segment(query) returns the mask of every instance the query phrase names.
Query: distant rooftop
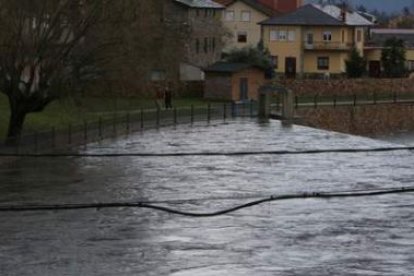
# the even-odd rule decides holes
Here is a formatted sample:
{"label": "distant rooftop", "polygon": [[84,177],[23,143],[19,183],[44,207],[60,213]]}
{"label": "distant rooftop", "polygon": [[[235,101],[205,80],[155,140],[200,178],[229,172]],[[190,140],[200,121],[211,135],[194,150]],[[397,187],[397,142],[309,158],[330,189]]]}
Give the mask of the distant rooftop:
{"label": "distant rooftop", "polygon": [[[373,23],[359,13],[350,10],[346,10],[346,19],[345,24],[351,26],[370,26],[374,25]],[[324,12],[333,17],[339,20],[341,20],[341,16],[342,9],[339,7],[335,5],[313,5],[316,7],[320,9]]]}
{"label": "distant rooftop", "polygon": [[365,18],[359,14],[355,12],[349,11],[346,12],[345,23],[342,19],[341,10],[342,9],[334,5],[328,5],[322,6],[314,4],[309,4],[299,8],[293,12],[278,17],[274,17],[261,23],[261,24],[266,25],[298,25],[321,26],[371,26],[375,24]]}
{"label": "distant rooftop", "polygon": [[325,26],[345,26],[344,22],[341,21],[333,17],[315,6],[311,4],[307,4],[290,13],[284,15],[271,18],[260,23],[260,24],[265,25],[302,25]]}
{"label": "distant rooftop", "polygon": [[404,41],[406,47],[413,48],[414,48],[414,30],[412,29],[371,29],[370,32],[370,39],[367,43],[368,47],[382,47],[385,41],[389,39],[394,38],[399,39]]}
{"label": "distant rooftop", "polygon": [[174,0],[174,1],[189,7],[192,8],[205,8],[220,9],[224,8],[222,4],[217,3],[212,0]]}

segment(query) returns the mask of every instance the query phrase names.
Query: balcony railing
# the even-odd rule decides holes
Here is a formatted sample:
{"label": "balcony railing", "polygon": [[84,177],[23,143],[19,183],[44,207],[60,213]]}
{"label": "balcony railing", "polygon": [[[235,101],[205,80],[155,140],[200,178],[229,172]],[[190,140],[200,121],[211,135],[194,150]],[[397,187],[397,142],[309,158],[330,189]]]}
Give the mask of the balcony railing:
{"label": "balcony railing", "polygon": [[354,47],[354,43],[347,43],[328,41],[314,41],[311,43],[305,41],[304,44],[304,49],[309,50],[349,50],[353,48]]}

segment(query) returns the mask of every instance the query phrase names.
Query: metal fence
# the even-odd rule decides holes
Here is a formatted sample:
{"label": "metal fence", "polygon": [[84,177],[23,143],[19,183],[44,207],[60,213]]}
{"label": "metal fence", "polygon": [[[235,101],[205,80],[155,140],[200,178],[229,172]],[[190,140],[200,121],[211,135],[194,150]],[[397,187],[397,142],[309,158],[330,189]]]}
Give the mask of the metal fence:
{"label": "metal fence", "polygon": [[198,122],[204,122],[208,123],[212,121],[225,120],[236,117],[253,117],[257,116],[257,103],[253,101],[241,103],[209,103],[205,105],[201,105],[175,108],[169,109],[143,109],[125,112],[116,112],[112,113],[108,116],[102,116],[95,120],[86,120],[77,124],[69,124],[65,126],[58,126],[47,129],[24,133],[20,138],[16,139],[13,146],[1,146],[0,152],[8,154],[43,153],[69,150],[75,146],[86,145],[89,143],[101,141],[105,139],[117,137],[123,135],[128,135],[136,132],[183,124],[192,124]]}

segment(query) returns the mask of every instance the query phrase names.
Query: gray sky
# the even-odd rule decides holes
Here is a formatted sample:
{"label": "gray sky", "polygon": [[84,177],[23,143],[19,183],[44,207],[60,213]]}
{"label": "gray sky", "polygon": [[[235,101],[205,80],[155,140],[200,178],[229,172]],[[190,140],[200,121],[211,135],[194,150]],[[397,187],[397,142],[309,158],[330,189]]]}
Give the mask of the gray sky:
{"label": "gray sky", "polygon": [[[362,4],[368,8],[369,10],[372,9],[377,9],[381,11],[392,12],[398,12],[402,10],[404,6],[411,6],[411,5],[414,1],[412,0],[349,0],[354,4]],[[319,2],[316,0],[305,0],[305,2]]]}

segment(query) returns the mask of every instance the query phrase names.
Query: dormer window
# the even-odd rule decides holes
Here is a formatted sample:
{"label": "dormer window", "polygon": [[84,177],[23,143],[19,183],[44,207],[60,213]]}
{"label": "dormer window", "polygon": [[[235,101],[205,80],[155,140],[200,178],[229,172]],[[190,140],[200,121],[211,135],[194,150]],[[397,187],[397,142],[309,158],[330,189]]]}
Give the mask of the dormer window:
{"label": "dormer window", "polygon": [[228,10],[230,11],[226,11],[225,14],[225,21],[234,21],[234,14],[235,14],[233,10]]}

